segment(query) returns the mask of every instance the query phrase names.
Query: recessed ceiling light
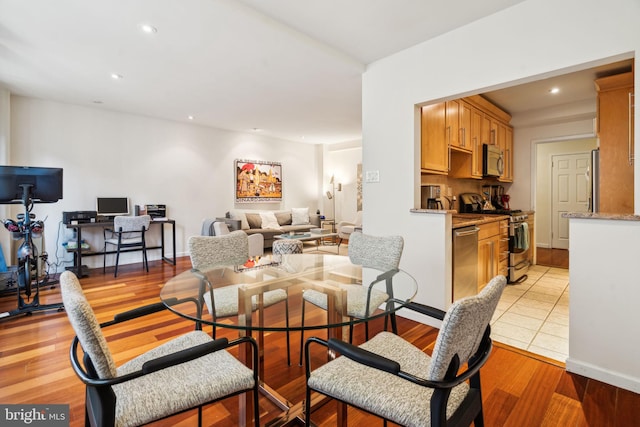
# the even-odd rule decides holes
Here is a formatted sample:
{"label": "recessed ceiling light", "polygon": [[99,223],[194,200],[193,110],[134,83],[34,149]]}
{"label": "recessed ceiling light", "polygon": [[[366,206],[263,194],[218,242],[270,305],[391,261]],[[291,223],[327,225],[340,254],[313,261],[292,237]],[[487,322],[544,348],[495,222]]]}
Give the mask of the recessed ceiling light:
{"label": "recessed ceiling light", "polygon": [[123,76],[119,74],[115,73],[112,73],[111,76],[111,78],[115,80],[119,80],[123,78]]}
{"label": "recessed ceiling light", "polygon": [[149,24],[141,24],[140,27],[141,31],[148,34],[152,34],[157,33],[157,28]]}
{"label": "recessed ceiling light", "polygon": [[194,116],[190,115],[188,116],[188,120],[194,120]]}
{"label": "recessed ceiling light", "polygon": [[552,88],[548,91],[552,94],[556,94],[559,93],[560,89],[556,87]]}

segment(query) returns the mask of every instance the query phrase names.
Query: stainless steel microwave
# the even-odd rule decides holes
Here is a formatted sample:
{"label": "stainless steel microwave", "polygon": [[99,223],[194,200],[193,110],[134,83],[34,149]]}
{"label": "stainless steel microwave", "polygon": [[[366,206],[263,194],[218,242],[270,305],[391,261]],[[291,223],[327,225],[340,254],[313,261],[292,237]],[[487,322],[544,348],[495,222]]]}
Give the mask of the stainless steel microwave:
{"label": "stainless steel microwave", "polygon": [[498,146],[494,145],[483,144],[483,177],[499,177],[503,174],[504,168],[504,162],[502,150]]}

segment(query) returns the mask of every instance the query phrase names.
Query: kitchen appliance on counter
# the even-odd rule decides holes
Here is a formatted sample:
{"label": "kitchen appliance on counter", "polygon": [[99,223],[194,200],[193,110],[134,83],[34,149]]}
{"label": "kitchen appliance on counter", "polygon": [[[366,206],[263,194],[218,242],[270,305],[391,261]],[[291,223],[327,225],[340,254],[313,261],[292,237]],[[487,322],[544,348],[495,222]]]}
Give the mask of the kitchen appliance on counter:
{"label": "kitchen appliance on counter", "polygon": [[509,215],[509,256],[508,269],[509,273],[508,282],[512,283],[526,280],[528,270],[530,265],[529,258],[530,251],[529,232],[527,221],[528,215],[520,210],[516,210],[496,208],[492,206],[492,209],[484,209],[487,199],[481,195],[476,193],[464,193],[460,195],[460,213],[468,213],[488,215]]}
{"label": "kitchen appliance on counter", "polygon": [[441,200],[441,189],[440,185],[423,185],[421,188],[421,209],[433,209],[440,210],[444,209]]}

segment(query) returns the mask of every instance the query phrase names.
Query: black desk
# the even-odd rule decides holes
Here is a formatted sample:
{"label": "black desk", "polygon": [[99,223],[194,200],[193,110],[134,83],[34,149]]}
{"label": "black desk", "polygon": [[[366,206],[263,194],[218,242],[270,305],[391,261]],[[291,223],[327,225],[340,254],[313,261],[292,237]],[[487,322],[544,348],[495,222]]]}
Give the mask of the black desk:
{"label": "black desk", "polygon": [[[74,265],[72,269],[78,277],[87,277],[87,273],[83,273],[82,257],[100,255],[115,254],[116,250],[110,251],[82,251],[81,247],[82,237],[82,229],[98,229],[112,228],[114,223],[111,221],[101,221],[97,222],[72,224],[66,224],[66,228],[73,229],[76,235],[76,248],[66,250],[74,253]],[[150,225],[159,224],[161,228],[161,242],[160,246],[147,246],[147,250],[161,249],[162,260],[169,263],[176,265],[176,243],[175,220],[169,219],[152,220]],[[173,254],[172,259],[165,256],[165,225],[171,225],[172,229],[172,236]],[[138,251],[141,249],[132,249],[128,250],[121,250],[121,252],[134,251]]]}

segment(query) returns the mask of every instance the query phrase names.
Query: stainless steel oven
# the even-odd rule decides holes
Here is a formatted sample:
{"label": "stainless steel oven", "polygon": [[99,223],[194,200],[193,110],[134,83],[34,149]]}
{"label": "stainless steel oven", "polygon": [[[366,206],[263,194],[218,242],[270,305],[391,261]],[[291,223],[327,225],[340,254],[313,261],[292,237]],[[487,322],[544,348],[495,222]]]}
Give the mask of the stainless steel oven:
{"label": "stainless steel oven", "polygon": [[529,258],[530,250],[529,231],[527,221],[528,215],[521,213],[516,214],[511,214],[509,228],[509,275],[508,279],[509,283],[526,280],[528,270],[530,265]]}

